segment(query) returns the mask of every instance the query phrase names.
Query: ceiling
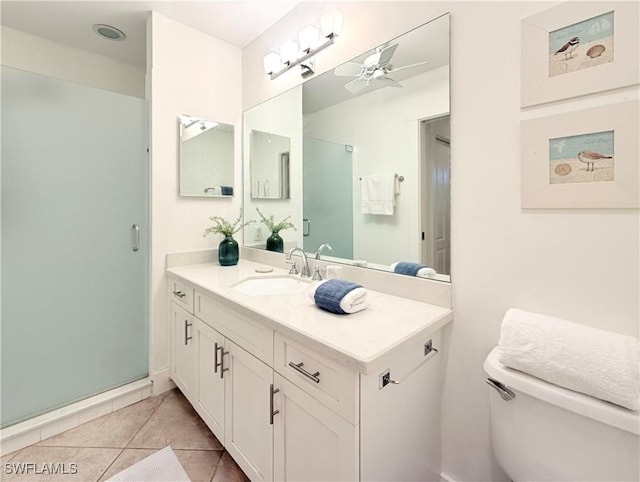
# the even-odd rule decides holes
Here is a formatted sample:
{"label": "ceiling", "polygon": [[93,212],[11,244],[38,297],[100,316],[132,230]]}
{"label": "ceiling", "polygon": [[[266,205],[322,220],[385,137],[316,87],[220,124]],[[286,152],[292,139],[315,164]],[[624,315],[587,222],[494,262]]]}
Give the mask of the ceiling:
{"label": "ceiling", "polygon": [[[300,2],[290,0],[264,1],[130,1],[122,0],[100,1],[30,1],[20,0],[12,1],[2,0],[0,4],[1,24],[27,33],[118,60],[144,69],[146,62],[146,20],[150,11],[154,11],[236,46],[242,49],[266,30]],[[123,41],[111,41],[94,34],[92,26],[97,23],[107,24],[122,30],[128,37]]]}

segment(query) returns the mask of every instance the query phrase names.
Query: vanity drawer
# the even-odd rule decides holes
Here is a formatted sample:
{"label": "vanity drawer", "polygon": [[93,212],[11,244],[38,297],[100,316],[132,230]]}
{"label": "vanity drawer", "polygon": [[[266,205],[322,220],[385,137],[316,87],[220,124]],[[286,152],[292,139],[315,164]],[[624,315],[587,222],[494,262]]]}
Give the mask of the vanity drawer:
{"label": "vanity drawer", "polygon": [[169,298],[177,304],[187,310],[188,312],[193,314],[194,302],[194,290],[185,284],[171,278],[169,278]]}
{"label": "vanity drawer", "polygon": [[252,320],[245,315],[241,314],[217,301],[196,291],[195,295],[195,315],[203,321],[232,341],[246,350],[253,355],[269,365],[273,364],[273,331],[260,322]]}
{"label": "vanity drawer", "polygon": [[310,349],[306,346],[288,338],[276,332],[274,340],[274,369],[279,373],[329,408],[353,424],[358,424],[359,384],[358,373]]}

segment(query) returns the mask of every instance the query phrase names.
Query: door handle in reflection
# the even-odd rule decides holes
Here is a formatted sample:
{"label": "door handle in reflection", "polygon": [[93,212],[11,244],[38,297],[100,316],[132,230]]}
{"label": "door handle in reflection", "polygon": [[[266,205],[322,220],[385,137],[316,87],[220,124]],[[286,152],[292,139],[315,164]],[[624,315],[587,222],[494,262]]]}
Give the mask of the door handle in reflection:
{"label": "door handle in reflection", "polygon": [[309,236],[311,232],[311,222],[310,218],[303,218],[303,236]]}
{"label": "door handle in reflection", "polygon": [[140,230],[139,225],[133,223],[132,228],[132,250],[135,252],[139,251],[140,245]]}

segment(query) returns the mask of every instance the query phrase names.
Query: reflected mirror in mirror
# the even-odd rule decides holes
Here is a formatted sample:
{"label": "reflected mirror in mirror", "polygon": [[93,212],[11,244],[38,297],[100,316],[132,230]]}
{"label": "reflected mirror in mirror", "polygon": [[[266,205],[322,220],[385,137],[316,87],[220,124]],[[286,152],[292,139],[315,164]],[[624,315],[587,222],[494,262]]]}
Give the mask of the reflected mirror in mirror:
{"label": "reflected mirror in mirror", "polygon": [[180,158],[180,172],[179,191],[181,196],[202,197],[224,197],[233,196],[234,172],[234,129],[233,125],[211,121],[182,114],[179,118]]}
{"label": "reflected mirror in mirror", "polygon": [[289,183],[290,139],[284,136],[257,130],[251,130],[250,150],[251,194],[252,199],[290,199]]}
{"label": "reflected mirror in mirror", "polygon": [[[442,281],[450,281],[450,216],[449,211],[450,167],[449,15],[447,14],[385,43],[377,45],[354,59],[302,84],[302,126],[300,139],[292,138],[292,143],[302,146],[302,173],[291,180],[291,200],[287,207],[295,224],[302,227],[286,245],[303,247],[306,252],[316,253],[321,245],[328,243],[334,251],[324,250],[321,258],[392,272],[399,262],[424,264],[434,269],[421,271],[419,275]],[[245,113],[245,122],[257,117],[250,111],[268,109],[263,103]],[[245,213],[253,209],[250,199],[245,198]],[[249,245],[254,238],[250,233],[244,237]],[[267,102],[281,102],[278,98],[291,94],[285,93]],[[245,132],[253,126],[245,125]]]}

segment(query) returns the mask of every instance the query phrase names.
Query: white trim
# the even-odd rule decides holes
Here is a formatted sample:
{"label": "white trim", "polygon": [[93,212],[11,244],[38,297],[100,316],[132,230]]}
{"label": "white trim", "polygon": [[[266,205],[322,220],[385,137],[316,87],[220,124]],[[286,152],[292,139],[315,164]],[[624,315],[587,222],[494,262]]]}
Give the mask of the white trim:
{"label": "white trim", "polygon": [[153,385],[152,392],[153,396],[158,395],[170,390],[176,387],[175,383],[170,379],[169,367],[156,371],[150,374],[151,381]]}
{"label": "white trim", "polygon": [[21,449],[25,447],[109,413],[147,398],[151,395],[152,387],[152,381],[149,377],[145,378],[49,412],[0,430],[0,453],[4,455]]}

